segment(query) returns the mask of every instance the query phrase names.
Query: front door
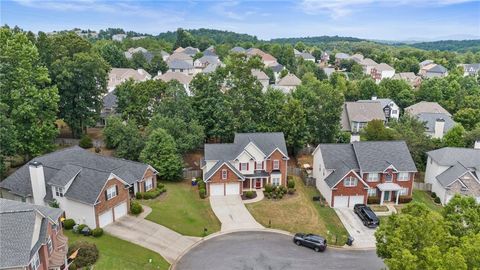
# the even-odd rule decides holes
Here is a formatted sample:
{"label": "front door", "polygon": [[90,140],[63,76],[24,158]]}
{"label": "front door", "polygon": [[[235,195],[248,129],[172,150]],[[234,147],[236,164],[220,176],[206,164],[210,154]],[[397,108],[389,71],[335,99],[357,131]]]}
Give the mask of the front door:
{"label": "front door", "polygon": [[256,179],[256,183],[255,187],[258,189],[261,188],[261,183],[262,179]]}
{"label": "front door", "polygon": [[389,191],[385,191],[384,194],[384,201],[390,201],[390,196],[391,192]]}

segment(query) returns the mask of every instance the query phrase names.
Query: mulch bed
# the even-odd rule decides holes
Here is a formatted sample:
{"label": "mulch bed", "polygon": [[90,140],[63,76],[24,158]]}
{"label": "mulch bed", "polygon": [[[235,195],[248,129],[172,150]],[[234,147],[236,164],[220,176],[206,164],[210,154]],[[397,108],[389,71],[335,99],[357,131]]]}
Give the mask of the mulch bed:
{"label": "mulch bed", "polygon": [[247,198],[245,195],[245,191],[241,196],[242,200],[248,200],[253,199],[257,197],[257,194],[255,190],[254,195],[252,198]]}

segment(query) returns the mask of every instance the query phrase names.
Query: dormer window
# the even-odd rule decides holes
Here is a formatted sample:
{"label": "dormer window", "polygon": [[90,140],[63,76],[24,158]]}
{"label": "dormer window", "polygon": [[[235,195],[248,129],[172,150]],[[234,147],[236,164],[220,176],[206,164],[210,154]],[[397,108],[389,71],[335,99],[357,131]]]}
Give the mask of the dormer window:
{"label": "dormer window", "polygon": [[240,163],[239,167],[240,169],[240,171],[247,171],[248,169],[248,163]]}
{"label": "dormer window", "polygon": [[222,180],[227,180],[228,175],[228,171],[225,169],[223,169],[222,172]]}
{"label": "dormer window", "polygon": [[262,170],[263,168],[263,161],[257,161],[255,164],[257,170]]}
{"label": "dormer window", "polygon": [[55,191],[55,195],[58,197],[64,197],[64,188],[62,187],[54,187]]}

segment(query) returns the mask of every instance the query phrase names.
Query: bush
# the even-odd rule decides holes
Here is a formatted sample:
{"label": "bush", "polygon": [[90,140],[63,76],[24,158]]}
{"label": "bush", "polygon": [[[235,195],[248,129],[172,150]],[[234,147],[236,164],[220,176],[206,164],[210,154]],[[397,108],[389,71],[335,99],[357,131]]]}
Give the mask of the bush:
{"label": "bush", "polygon": [[83,135],[79,142],[79,146],[85,149],[90,148],[94,147],[93,146],[93,143],[91,138],[87,135]]}
{"label": "bush", "polygon": [[80,233],[85,227],[89,227],[85,224],[79,224],[79,225],[74,227],[74,231],[78,233]]}
{"label": "bush", "polygon": [[295,188],[295,181],[292,179],[291,179],[287,181],[287,186],[290,190],[291,189]]}
{"label": "bush", "polygon": [[205,188],[201,188],[200,190],[199,188],[199,193],[201,199],[202,197],[202,199],[206,198],[206,190]]}
{"label": "bush", "polygon": [[368,197],[367,200],[367,204],[379,204],[380,202],[380,198],[375,196],[373,197]]}
{"label": "bush", "polygon": [[441,199],[439,197],[435,197],[434,202],[438,204],[442,203],[441,202]]}
{"label": "bush", "polygon": [[197,182],[198,189],[206,189],[206,184],[202,179],[198,178],[197,178],[196,182]]}
{"label": "bush", "polygon": [[131,201],[130,206],[130,210],[131,214],[136,215],[141,214],[139,213],[143,212],[143,208],[141,204],[136,201]]}
{"label": "bush", "polygon": [[412,201],[412,197],[400,196],[399,199],[399,203],[408,203]]}
{"label": "bush", "polygon": [[70,256],[74,251],[79,250],[76,258],[73,263],[73,265],[75,265],[73,269],[81,268],[90,266],[94,264],[97,260],[99,256],[99,252],[95,244],[84,241],[78,241],[69,246],[68,256]]}
{"label": "bush", "polygon": [[99,237],[103,235],[103,229],[101,228],[97,228],[93,229],[91,233],[93,237]]}
{"label": "bush", "polygon": [[431,196],[434,200],[437,196],[435,192],[432,192],[431,195]]}
{"label": "bush", "polygon": [[273,186],[270,184],[266,184],[264,190],[265,188],[265,192],[268,193],[272,192],[273,190]]}
{"label": "bush", "polygon": [[101,148],[97,146],[96,148],[95,146],[95,153],[97,153],[97,154],[101,152]]}
{"label": "bush", "polygon": [[287,181],[293,180],[293,176],[292,175],[288,175],[287,177]]}
{"label": "bush", "polygon": [[246,191],[245,193],[245,197],[249,199],[254,198],[254,194],[255,195],[254,191]]}
{"label": "bush", "polygon": [[135,196],[136,196],[137,199],[144,199],[148,200],[149,199],[153,199],[157,197],[161,194],[167,190],[164,188],[160,188],[156,187],[158,188],[145,192],[137,192]]}
{"label": "bush", "polygon": [[293,195],[295,193],[296,189],[294,188],[289,188],[288,190],[288,194]]}
{"label": "bush", "polygon": [[72,219],[65,219],[63,223],[64,224],[64,228],[67,230],[71,230],[74,226],[77,223]]}

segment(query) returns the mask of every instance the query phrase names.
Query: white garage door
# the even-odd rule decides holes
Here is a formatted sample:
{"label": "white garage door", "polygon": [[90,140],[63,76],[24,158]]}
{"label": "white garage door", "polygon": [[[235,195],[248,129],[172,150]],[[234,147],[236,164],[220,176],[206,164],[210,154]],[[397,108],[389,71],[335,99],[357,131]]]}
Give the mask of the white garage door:
{"label": "white garage door", "polygon": [[332,205],[336,208],[347,208],[348,206],[349,196],[335,196],[334,199],[334,205]]}
{"label": "white garage door", "polygon": [[364,196],[362,195],[358,195],[360,196],[350,196],[349,207],[352,208],[353,208],[355,204],[363,204],[364,202]]}
{"label": "white garage door", "polygon": [[104,227],[113,222],[113,214],[112,209],[110,209],[99,215],[99,227]]}
{"label": "white garage door", "polygon": [[240,187],[239,183],[227,183],[226,186],[226,195],[239,195],[240,193]]}
{"label": "white garage door", "polygon": [[114,208],[114,210],[115,220],[126,215],[127,215],[127,202],[125,202],[118,205]]}
{"label": "white garage door", "polygon": [[216,196],[220,195],[223,196],[224,194],[224,184],[210,184],[210,196]]}

